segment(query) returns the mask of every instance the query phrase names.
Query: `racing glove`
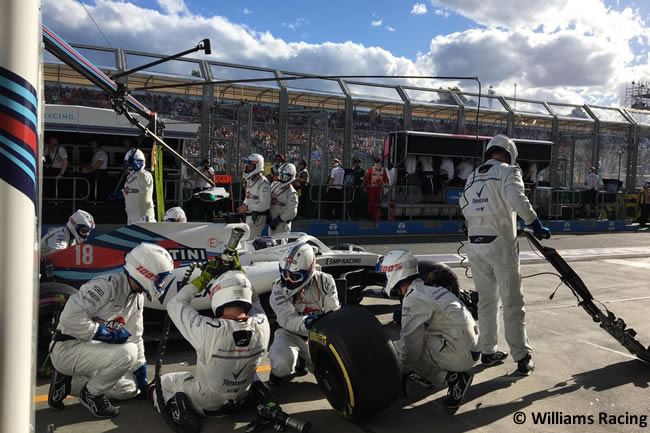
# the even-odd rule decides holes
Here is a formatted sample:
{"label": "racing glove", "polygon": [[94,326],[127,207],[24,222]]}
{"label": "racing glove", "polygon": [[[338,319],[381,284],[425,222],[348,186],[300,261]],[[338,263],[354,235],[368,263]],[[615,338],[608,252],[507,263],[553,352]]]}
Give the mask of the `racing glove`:
{"label": "racing glove", "polygon": [[140,392],[139,396],[146,396],[146,390],[148,385],[146,364],[142,364],[138,369],[136,369],[133,373],[135,377],[137,386]]}
{"label": "racing glove", "polygon": [[111,344],[124,344],[131,335],[127,329],[123,328],[116,330],[110,329],[103,324],[99,324],[96,332],[91,339]]}
{"label": "racing glove", "polygon": [[242,270],[239,257],[237,250],[228,248],[222,252],[219,258],[208,261],[204,269],[200,275],[192,280],[191,282],[196,288],[198,292],[201,292],[213,278],[229,270]]}
{"label": "racing glove", "polygon": [[536,218],[532,223],[527,226],[532,229],[535,237],[540,240],[544,239],[548,239],[551,237],[551,233],[550,229],[542,225],[540,218]]}
{"label": "racing glove", "polygon": [[269,223],[269,227],[273,230],[275,230],[277,227],[282,221],[282,220],[279,216],[277,217],[272,219]]}
{"label": "racing glove", "polygon": [[304,322],[305,326],[308,330],[311,329],[316,321],[317,320],[324,315],[324,313],[320,311],[312,311],[305,316]]}

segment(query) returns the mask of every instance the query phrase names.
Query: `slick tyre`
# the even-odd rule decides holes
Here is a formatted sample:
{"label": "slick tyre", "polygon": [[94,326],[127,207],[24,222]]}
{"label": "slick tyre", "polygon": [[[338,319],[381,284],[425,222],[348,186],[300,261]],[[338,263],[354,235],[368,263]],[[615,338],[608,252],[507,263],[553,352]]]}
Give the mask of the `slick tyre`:
{"label": "slick tyre", "polygon": [[51,364],[48,355],[50,342],[53,334],[57,327],[60,315],[69,297],[78,291],[71,286],[65,284],[54,282],[41,283],[39,290],[38,326],[37,349],[37,374],[40,376],[50,376]]}
{"label": "slick tyre", "polygon": [[377,319],[363,307],[347,306],[337,311],[327,314],[315,322],[309,337],[309,348],[314,368],[314,374],[318,383],[332,407],[345,418],[357,421],[371,417],[388,406],[399,396],[401,389],[401,375],[397,355],[393,344]]}

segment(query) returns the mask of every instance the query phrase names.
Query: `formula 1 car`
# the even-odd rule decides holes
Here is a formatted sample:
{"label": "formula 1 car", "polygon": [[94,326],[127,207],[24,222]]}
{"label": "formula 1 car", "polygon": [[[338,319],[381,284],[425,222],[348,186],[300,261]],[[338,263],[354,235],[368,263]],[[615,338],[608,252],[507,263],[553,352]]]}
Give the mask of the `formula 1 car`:
{"label": "formula 1 car", "polygon": [[[317,265],[324,271],[334,276],[342,303],[359,304],[365,286],[383,284],[385,277],[375,272],[375,265],[379,256],[351,245],[344,249],[330,248],[314,236],[303,233],[294,232],[275,235],[266,243],[248,239],[249,231],[247,224],[178,223],[172,222],[156,223],[139,223],[120,228],[94,237],[85,242],[54,253],[47,256],[47,263],[42,266],[39,298],[39,365],[41,365],[52,335],[58,322],[58,317],[67,299],[84,283],[96,276],[121,269],[126,253],[142,242],[156,243],[166,248],[174,260],[175,269],[164,281],[166,292],[156,301],[145,301],[145,323],[157,322],[164,314],[167,302],[181,289],[180,282],[191,264],[204,262],[217,256],[225,249],[234,227],[246,231],[238,247],[241,263],[261,299],[267,313],[273,315],[267,302],[273,281],[279,277],[278,263],[284,252],[299,242],[306,242],[315,248]],[[210,310],[210,300],[205,292],[194,297],[192,306],[198,310]],[[201,272],[198,266],[193,272],[192,278]],[[153,310],[159,310],[160,314],[154,314]]]}

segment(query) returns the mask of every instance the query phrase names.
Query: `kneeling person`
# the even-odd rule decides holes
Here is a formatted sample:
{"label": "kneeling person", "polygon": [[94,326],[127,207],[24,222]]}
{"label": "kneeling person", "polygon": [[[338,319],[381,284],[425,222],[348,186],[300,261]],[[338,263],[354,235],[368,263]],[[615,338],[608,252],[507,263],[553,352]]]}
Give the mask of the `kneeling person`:
{"label": "kneeling person", "polygon": [[283,378],[306,374],[305,367],[300,360],[304,361],[308,370],[312,369],[308,346],[308,335],[314,321],[327,312],[338,310],[340,306],[335,283],[333,276],[315,269],[315,254],[313,249],[308,243],[300,242],[287,251],[279,262],[281,276],[273,283],[270,304],[277,317],[277,321],[280,327],[275,333],[273,342],[269,350],[269,358],[271,366],[270,382],[274,384],[280,384]]}
{"label": "kneeling person", "polygon": [[161,293],[163,281],[173,268],[172,258],[164,248],[154,244],[142,243],[126,255],[122,271],[100,276],[81,286],[80,290],[69,298],[62,312],[50,348],[50,356],[54,369],[48,395],[48,406],[55,410],[64,410],[63,401],[68,394],[78,395],[81,402],[97,418],[109,418],[118,415],[119,411],[107,398],[122,399],[133,398],[147,387],[145,350],[142,337],[144,296],[156,298]]}
{"label": "kneeling person", "polygon": [[471,384],[473,377],[468,371],[474,364],[471,351],[476,349],[478,338],[478,328],[469,311],[452,292],[453,284],[449,284],[450,279],[431,280],[432,286],[425,285],[419,277],[417,260],[408,250],[399,249],[389,252],[383,259],[378,271],[386,273],[387,281],[385,292],[390,297],[403,297],[400,341],[397,346],[403,371],[407,372],[413,370],[419,375],[434,383],[448,382],[448,393],[444,405],[450,409],[457,409],[461,404]]}
{"label": "kneeling person", "polygon": [[[183,432],[198,432],[200,428],[199,416],[212,417],[225,415],[239,408],[251,397],[256,403],[265,404],[269,389],[257,378],[256,369],[262,359],[269,342],[270,332],[269,323],[251,283],[242,270],[230,270],[210,280],[207,287],[211,297],[211,305],[216,318],[203,317],[189,304],[198,291],[203,291],[205,279],[198,278],[184,287],[167,305],[167,311],[174,324],[197,353],[196,373],[186,372],[169,373],[162,376],[160,385],[163,393],[164,409],[172,422],[178,425]],[[156,398],[156,407],[161,410]]]}

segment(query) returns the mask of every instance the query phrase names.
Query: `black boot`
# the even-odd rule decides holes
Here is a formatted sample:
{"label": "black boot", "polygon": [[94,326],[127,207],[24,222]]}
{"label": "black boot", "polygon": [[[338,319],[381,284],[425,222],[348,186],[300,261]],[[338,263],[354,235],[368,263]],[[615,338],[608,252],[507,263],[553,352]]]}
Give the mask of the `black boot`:
{"label": "black boot", "polygon": [[166,403],[165,410],[168,419],[166,419],[175,432],[180,433],[199,433],[201,429],[201,425],[199,417],[194,411],[187,395],[182,392],[178,392]]}
{"label": "black boot", "polygon": [[81,404],[87,408],[96,418],[111,418],[117,416],[119,413],[119,408],[112,405],[111,403],[104,394],[98,395],[93,395],[89,393],[86,386],[84,386],[81,391],[79,397]]}
{"label": "black boot", "polygon": [[465,372],[450,372],[447,376],[448,391],[447,398],[444,402],[444,406],[447,408],[455,411],[462,403],[471,385],[473,378],[472,374]]}
{"label": "black boot", "polygon": [[71,390],[71,376],[64,375],[52,368],[50,385],[48,393],[48,406],[52,409],[58,411],[64,410],[65,408],[63,401],[70,392]]}

